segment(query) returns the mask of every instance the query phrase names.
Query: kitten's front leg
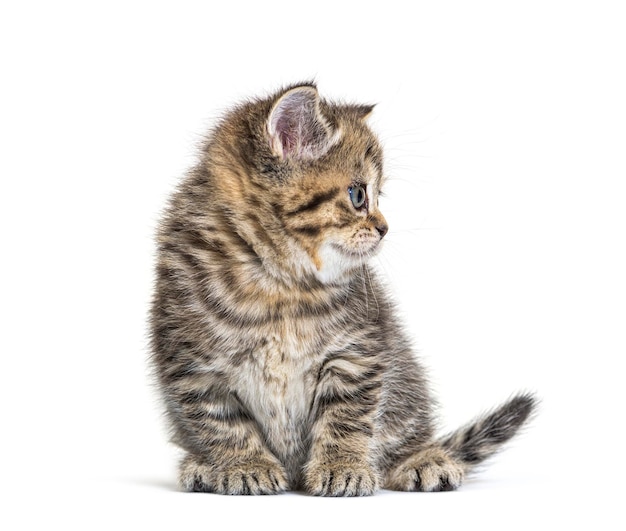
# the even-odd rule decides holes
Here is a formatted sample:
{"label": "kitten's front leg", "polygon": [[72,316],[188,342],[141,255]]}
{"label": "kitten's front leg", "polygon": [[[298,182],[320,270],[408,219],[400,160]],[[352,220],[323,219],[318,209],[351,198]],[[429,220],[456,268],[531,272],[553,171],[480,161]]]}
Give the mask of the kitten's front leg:
{"label": "kitten's front leg", "polygon": [[257,424],[233,397],[212,397],[204,399],[198,396],[187,406],[184,417],[179,415],[179,438],[182,434],[182,444],[189,452],[180,465],[180,484],[186,491],[212,492],[222,494],[275,494],[285,491],[289,486],[283,466],[265,445]]}
{"label": "kitten's front leg", "polygon": [[341,358],[334,358],[326,363],[321,372],[316,393],[309,459],[304,469],[304,488],[311,494],[325,496],[371,496],[378,488],[380,480],[371,452],[374,422],[381,386],[379,374],[374,365],[361,360],[357,363]]}

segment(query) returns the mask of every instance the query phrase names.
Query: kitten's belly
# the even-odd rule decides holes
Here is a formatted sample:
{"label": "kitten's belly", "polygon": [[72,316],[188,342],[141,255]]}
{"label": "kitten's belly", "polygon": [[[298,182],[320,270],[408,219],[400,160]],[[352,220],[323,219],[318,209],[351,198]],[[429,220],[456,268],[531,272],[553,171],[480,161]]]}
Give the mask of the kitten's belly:
{"label": "kitten's belly", "polygon": [[315,384],[312,360],[302,352],[298,352],[296,345],[285,338],[271,337],[254,354],[251,359],[241,366],[237,378],[238,395],[258,422],[266,438],[268,444],[278,458],[288,466],[297,467],[305,450],[304,435],[308,432],[309,412]]}

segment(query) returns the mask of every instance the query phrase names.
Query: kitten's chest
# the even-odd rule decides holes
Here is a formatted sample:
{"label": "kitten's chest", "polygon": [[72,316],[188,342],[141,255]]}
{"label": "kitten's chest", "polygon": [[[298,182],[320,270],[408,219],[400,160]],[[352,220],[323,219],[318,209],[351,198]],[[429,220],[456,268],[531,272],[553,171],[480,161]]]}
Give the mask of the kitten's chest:
{"label": "kitten's chest", "polygon": [[294,454],[303,448],[303,434],[306,430],[315,387],[318,363],[313,355],[305,349],[307,341],[297,334],[282,330],[281,333],[272,333],[260,340],[257,347],[241,366],[237,375],[237,391],[238,395],[259,424],[274,451],[286,457]]}

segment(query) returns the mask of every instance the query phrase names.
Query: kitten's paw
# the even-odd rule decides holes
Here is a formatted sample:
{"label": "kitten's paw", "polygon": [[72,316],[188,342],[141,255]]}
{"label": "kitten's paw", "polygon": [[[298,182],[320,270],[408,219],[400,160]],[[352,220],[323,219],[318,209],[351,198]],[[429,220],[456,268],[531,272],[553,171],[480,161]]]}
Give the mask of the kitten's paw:
{"label": "kitten's paw", "polygon": [[440,448],[428,448],[410,457],[388,473],[384,487],[392,490],[433,492],[454,490],[461,485],[464,475],[464,468]]}
{"label": "kitten's paw", "polygon": [[367,464],[361,463],[357,464],[351,463],[334,462],[306,466],[304,482],[305,489],[311,494],[321,496],[368,496],[374,494],[378,490],[379,480],[375,471]]}
{"label": "kitten's paw", "polygon": [[192,492],[210,492],[219,494],[238,495],[250,495],[277,494],[287,490],[288,486],[286,475],[282,467],[278,463],[265,458],[259,458],[225,466],[213,465],[194,456],[189,455],[182,462],[180,468],[180,483],[183,489]]}

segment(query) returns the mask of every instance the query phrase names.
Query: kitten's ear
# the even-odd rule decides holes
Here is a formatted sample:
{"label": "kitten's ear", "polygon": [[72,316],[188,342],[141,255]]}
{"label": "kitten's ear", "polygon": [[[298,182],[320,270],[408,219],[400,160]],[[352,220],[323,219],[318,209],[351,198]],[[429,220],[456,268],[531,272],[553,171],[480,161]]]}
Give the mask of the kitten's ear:
{"label": "kitten's ear", "polygon": [[312,86],[301,86],[289,90],[277,100],[269,114],[267,122],[267,129],[272,150],[276,155],[284,159],[291,159],[310,160],[318,158],[325,154],[339,138],[339,131],[334,131],[320,111],[318,91]]}
{"label": "kitten's ear", "polygon": [[354,111],[361,120],[366,120],[372,113],[375,107],[375,103],[370,105],[356,105],[352,107]]}

